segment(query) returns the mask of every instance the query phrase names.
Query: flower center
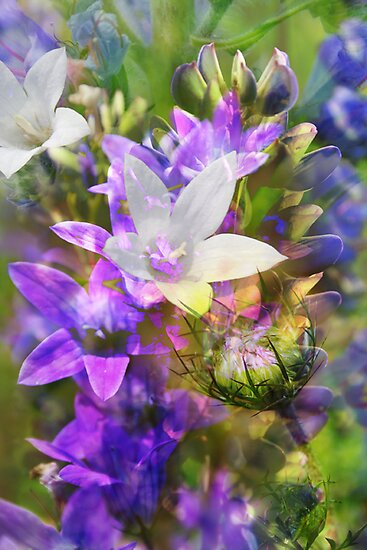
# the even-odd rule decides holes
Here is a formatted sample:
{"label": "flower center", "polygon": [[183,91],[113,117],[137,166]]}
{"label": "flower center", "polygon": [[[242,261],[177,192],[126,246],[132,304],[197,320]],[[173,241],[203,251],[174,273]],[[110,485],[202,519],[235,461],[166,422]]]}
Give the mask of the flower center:
{"label": "flower center", "polygon": [[186,247],[186,242],[181,243],[180,247],[173,248],[166,236],[158,236],[153,247],[149,246],[146,247],[146,256],[149,261],[151,268],[155,271],[155,275],[158,280],[169,282],[174,282],[179,280],[184,270],[184,265],[182,259],[187,254]]}
{"label": "flower center", "polygon": [[22,131],[25,138],[31,145],[40,145],[44,143],[52,134],[52,129],[43,127],[42,126],[37,119],[33,123],[21,115],[15,115],[15,121],[17,125]]}

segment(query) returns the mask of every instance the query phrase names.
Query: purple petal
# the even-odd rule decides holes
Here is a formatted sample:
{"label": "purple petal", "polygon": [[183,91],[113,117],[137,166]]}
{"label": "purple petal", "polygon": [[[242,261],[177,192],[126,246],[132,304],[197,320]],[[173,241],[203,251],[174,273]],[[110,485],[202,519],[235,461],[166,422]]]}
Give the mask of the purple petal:
{"label": "purple petal", "polygon": [[103,139],[102,144],[102,150],[107,156],[111,163],[116,159],[121,159],[122,161],[126,153],[130,153],[132,147],[136,146],[137,143],[125,137],[111,134],[107,134]]}
{"label": "purple petal", "polygon": [[239,154],[237,160],[238,163],[237,168],[237,178],[240,178],[246,175],[248,175],[254,172],[267,161],[269,155],[261,152],[257,153],[255,152],[249,153]]}
{"label": "purple petal", "polygon": [[283,132],[283,128],[280,124],[270,123],[261,124],[257,127],[253,127],[248,130],[244,132],[241,138],[241,150],[247,152],[259,152],[267,147],[276,139],[280,137]]}
{"label": "purple petal", "polygon": [[79,372],[84,368],[83,355],[82,349],[73,339],[68,331],[64,329],[60,329],[47,338],[26,358],[22,366],[19,376],[18,383],[28,385],[38,385],[45,384],[71,376]]}
{"label": "purple petal", "polygon": [[88,550],[98,550],[115,548],[115,545],[121,536],[121,526],[110,514],[102,493],[96,486],[92,488],[79,490],[72,495],[67,504],[63,512],[62,519],[62,534],[75,543],[77,548]]}
{"label": "purple petal", "polygon": [[338,165],[341,159],[341,154],[339,149],[334,146],[329,146],[317,150],[304,156],[296,167],[294,172],[293,181],[291,185],[292,189],[298,191],[302,191],[310,189],[322,183],[334,170]]}
{"label": "purple petal", "polygon": [[282,269],[290,275],[303,277],[324,271],[328,267],[337,261],[343,249],[343,243],[339,236],[333,235],[320,235],[322,236],[308,237],[304,238],[298,243],[287,246],[282,248],[281,252],[291,258],[282,264]]}
{"label": "purple petal", "polygon": [[[53,527],[43,524],[34,514],[30,512],[3,500],[0,500],[0,544],[1,546],[3,537],[9,540],[17,550],[73,550],[74,546],[61,536]],[[4,550],[7,547],[3,546]]]}
{"label": "purple petal", "polygon": [[61,222],[51,227],[51,230],[62,239],[70,243],[101,255],[103,255],[103,249],[108,238],[111,237],[110,233],[98,226],[85,222],[80,222],[64,221],[66,222]]}
{"label": "purple petal", "polygon": [[309,412],[313,413],[318,412],[322,412],[328,408],[331,404],[333,400],[333,392],[329,388],[322,386],[307,386],[303,388],[294,401],[294,405],[298,411]]}
{"label": "purple petal", "polygon": [[326,292],[310,295],[305,298],[307,316],[315,323],[319,323],[323,321],[330,316],[331,313],[341,305],[342,300],[341,296],[338,292],[334,291],[326,291]]}
{"label": "purple petal", "polygon": [[303,415],[304,414],[298,414],[298,419],[303,431],[307,438],[309,440],[313,439],[320,431],[327,422],[328,416],[326,412],[322,412],[314,415],[307,414]]}
{"label": "purple petal", "polygon": [[182,139],[192,130],[199,124],[199,119],[198,119],[189,113],[175,106],[171,114],[171,120],[174,125],[178,135]]}
{"label": "purple petal", "polygon": [[85,290],[70,277],[61,271],[39,264],[35,264],[24,262],[18,262],[9,265],[9,275],[15,285],[30,303],[40,310],[43,315],[49,320],[66,328],[76,327],[84,324],[86,318],[88,318],[88,311],[90,307],[89,299]]}
{"label": "purple petal", "polygon": [[64,450],[59,446],[54,443],[52,443],[34,438],[28,438],[27,441],[40,452],[56,460],[67,462],[78,462],[77,458],[72,454]]}
{"label": "purple petal", "polygon": [[116,483],[120,483],[120,480],[111,477],[106,474],[99,472],[94,471],[82,466],[76,465],[69,465],[60,470],[59,474],[62,479],[67,482],[81,487],[90,487],[94,485],[101,486],[106,486],[111,485]]}
{"label": "purple petal", "polygon": [[126,297],[119,291],[108,287],[107,284],[117,280],[121,278],[121,272],[110,263],[101,259],[97,263],[93,270],[89,280],[89,295],[91,299],[93,310],[93,316],[98,326],[104,326],[110,333],[122,330],[135,331],[137,323],[141,322],[145,315],[126,303]]}
{"label": "purple petal", "polygon": [[96,395],[105,401],[113,396],[117,392],[120,387],[126,372],[129,361],[129,357],[121,355],[112,357],[105,357],[90,355],[86,355],[84,358],[85,366],[91,386]]}

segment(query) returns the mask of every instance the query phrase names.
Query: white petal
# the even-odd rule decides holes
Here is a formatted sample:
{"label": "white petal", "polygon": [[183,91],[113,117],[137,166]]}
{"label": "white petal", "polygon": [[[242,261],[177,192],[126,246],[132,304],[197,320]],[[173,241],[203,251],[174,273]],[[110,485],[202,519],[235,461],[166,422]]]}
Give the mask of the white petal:
{"label": "white petal", "polygon": [[19,149],[24,149],[26,150],[30,148],[29,142],[24,135],[24,133],[21,129],[15,122],[15,118],[10,116],[0,117],[0,147],[14,148]]}
{"label": "white petal", "polygon": [[[4,63],[0,60],[0,108],[1,116],[13,116],[19,112],[26,99],[26,95],[22,87],[13,74]],[[2,129],[0,127],[1,133],[3,133]]]}
{"label": "white petal", "polygon": [[125,183],[126,193],[129,209],[135,225],[137,232],[144,242],[148,242],[152,238],[156,236],[160,230],[164,230],[169,219],[171,203],[167,188],[154,172],[142,161],[126,153],[125,158]]}
{"label": "white petal", "polygon": [[232,152],[209,165],[186,186],[178,198],[174,207],[170,223],[172,234],[178,234],[183,232],[197,243],[213,234],[221,224],[229,208],[234,193],[236,182],[236,172],[237,166],[236,153]]}
{"label": "white petal", "polygon": [[73,110],[68,108],[57,108],[55,114],[53,121],[53,132],[49,139],[43,144],[43,148],[53,148],[72,144],[78,141],[90,133],[90,129],[87,122],[80,114]]}
{"label": "white petal", "polygon": [[166,298],[169,301],[184,311],[201,316],[205,314],[210,308],[213,292],[211,286],[205,282],[196,282],[185,280],[183,280],[176,283],[168,283],[156,281],[154,282],[158,288]]}
{"label": "white petal", "polygon": [[38,59],[28,72],[25,78],[23,86],[30,100],[48,112],[54,110],[60,98],[64,88],[67,74],[67,58],[65,48],[58,48],[48,52]]}
{"label": "white petal", "polygon": [[25,150],[12,148],[0,147],[0,170],[8,179],[21,168],[35,155],[40,153],[44,150],[41,146],[30,150]]}
{"label": "white petal", "polygon": [[266,271],[287,258],[281,254],[269,244],[248,237],[231,234],[221,234],[212,237],[200,243],[195,247],[193,263],[187,276],[191,280],[211,282],[218,281],[223,281],[241,278],[256,274],[258,272]]}
{"label": "white petal", "polygon": [[127,239],[123,243],[121,237],[112,237],[107,240],[103,252],[108,257],[121,269],[134,276],[147,280],[152,280],[153,276],[148,272],[146,260],[142,256],[142,249],[136,234],[132,233],[127,233],[123,237]]}

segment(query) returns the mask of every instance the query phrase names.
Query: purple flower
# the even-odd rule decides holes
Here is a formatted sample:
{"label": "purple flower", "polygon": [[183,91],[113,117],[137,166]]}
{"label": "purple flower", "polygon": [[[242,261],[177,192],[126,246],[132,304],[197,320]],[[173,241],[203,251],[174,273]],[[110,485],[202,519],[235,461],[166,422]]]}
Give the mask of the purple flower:
{"label": "purple flower", "polygon": [[277,123],[269,122],[243,129],[241,119],[241,112],[236,93],[230,92],[220,101],[214,111],[212,121],[208,120],[201,121],[189,113],[177,107],[172,112],[171,116],[174,127],[160,140],[158,150],[154,150],[149,142],[150,148],[136,144],[120,136],[106,136],[103,143],[103,147],[111,162],[118,160],[122,161],[126,152],[144,161],[165,183],[169,188],[176,186],[181,187],[183,183],[189,183],[192,179],[196,175],[215,160],[233,151],[238,152],[237,177],[239,178],[254,172],[268,159],[268,155],[263,151],[284,132],[283,126]]}
{"label": "purple flower", "polygon": [[170,167],[166,172],[170,186],[183,181],[188,182],[198,173],[215,160],[233,151],[238,152],[237,165],[237,179],[256,171],[268,159],[268,155],[262,151],[283,134],[284,128],[280,124],[270,122],[262,123],[258,126],[249,127],[247,130],[242,127],[240,107],[236,94],[232,92],[220,100],[214,112],[212,121],[207,120],[201,121],[178,108],[174,109],[172,116],[176,131],[169,137],[178,144],[172,151],[163,149],[165,144],[161,144],[162,150],[166,153],[170,163]]}
{"label": "purple flower", "polygon": [[114,395],[122,383],[129,361],[129,354],[150,353],[168,350],[154,340],[144,349],[136,332],[137,324],[141,322],[144,316],[129,304],[121,292],[107,287],[105,283],[119,278],[119,272],[106,262],[100,261],[96,265],[90,277],[88,293],[70,277],[62,272],[44,265],[21,262],[11,264],[9,270],[13,282],[26,298],[51,322],[61,327],[45,339],[25,360],[20,371],[19,382],[28,385],[44,384],[75,375],[85,369],[94,392],[104,401]]}
{"label": "purple flower", "polygon": [[318,119],[319,136],[326,141],[336,144],[346,156],[355,159],[359,159],[365,156],[367,152],[366,142],[367,138],[367,99],[363,96],[352,90],[346,87],[336,87],[331,97],[325,103],[321,105],[320,112]]}
{"label": "purple flower", "polygon": [[327,201],[328,207],[324,214],[313,226],[313,231],[324,233],[333,233],[339,236],[343,239],[344,248],[338,260],[338,264],[353,261],[357,255],[358,243],[362,242],[363,231],[367,218],[367,191],[359,178],[358,174],[351,164],[344,160],[322,184],[313,190],[313,196],[319,200],[323,206],[323,201]]}
{"label": "purple flower", "polygon": [[[200,542],[200,548],[205,549],[209,548],[213,550],[231,550],[235,548],[241,548],[241,550],[255,550],[259,547],[251,530],[252,519],[250,505],[242,498],[231,495],[231,491],[228,481],[228,477],[225,472],[218,472],[215,477],[207,493],[196,492],[188,489],[181,489],[178,494],[178,505],[176,510],[177,518],[188,529],[193,530]],[[190,549],[194,547],[189,545],[181,547]]]}
{"label": "purple flower", "polygon": [[57,41],[41,29],[39,25],[25,15],[18,6],[16,0],[3,0],[1,5],[0,22],[0,60],[4,62],[19,79],[23,79],[29,69],[42,55],[48,51],[58,47]]}
{"label": "purple flower", "polygon": [[119,525],[108,513],[105,502],[98,493],[98,489],[84,489],[74,494],[69,500],[63,512],[61,520],[61,533],[53,527],[45,524],[32,513],[24,509],[0,499],[0,549],[5,550],[76,550],[81,547],[90,550],[117,549],[120,536]]}
{"label": "purple flower", "polygon": [[367,401],[366,397],[367,377],[367,331],[362,329],[354,338],[344,353],[331,363],[331,372],[343,395],[346,403],[350,407],[354,410],[357,420],[363,427],[367,427]]}
{"label": "purple flower", "polygon": [[339,33],[331,36],[324,41],[321,46],[319,52],[319,61],[327,72],[334,84],[354,88],[359,86],[367,79],[367,24],[357,19],[351,19],[346,21],[341,25]]}
{"label": "purple flower", "polygon": [[189,430],[209,425],[222,419],[226,412],[220,407],[216,407],[210,399],[180,390],[165,391],[166,372],[158,367],[152,370],[149,365],[138,364],[126,377],[126,383],[108,403],[97,402],[93,396],[77,395],[75,402],[75,418],[56,437],[52,443],[33,439],[29,440],[37,449],[55,459],[70,463],[59,474],[63,480],[82,488],[95,488],[108,504],[112,516],[123,519],[124,524],[135,523],[138,517],[146,524],[150,522],[157,506],[161,490],[165,482],[166,462],[180,441]]}

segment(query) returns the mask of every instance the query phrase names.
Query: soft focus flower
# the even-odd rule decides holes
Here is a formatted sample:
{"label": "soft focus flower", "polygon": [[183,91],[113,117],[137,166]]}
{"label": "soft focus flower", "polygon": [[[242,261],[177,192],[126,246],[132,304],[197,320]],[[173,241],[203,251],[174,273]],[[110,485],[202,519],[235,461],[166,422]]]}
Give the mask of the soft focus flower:
{"label": "soft focus flower", "polygon": [[[178,491],[178,502],[176,513],[178,519],[193,535],[198,544],[191,545],[188,538],[187,545],[181,543],[178,548],[188,550],[196,548],[219,550],[232,550],[236,548],[243,550],[256,550],[258,546],[256,539],[251,529],[252,518],[251,507],[247,501],[241,497],[232,496],[228,476],[225,471],[219,471],[215,476],[207,491],[195,491],[183,488]],[[177,537],[175,544],[179,543],[181,537]]]}
{"label": "soft focus flower", "polygon": [[339,33],[331,36],[324,40],[319,51],[319,58],[317,62],[318,71],[321,73],[321,67],[326,73],[325,77],[332,80],[334,85],[340,85],[352,88],[360,86],[367,78],[367,26],[365,22],[357,19],[351,19],[346,21],[341,25]]}
{"label": "soft focus flower", "polygon": [[355,336],[347,348],[338,358],[334,360],[331,366],[331,373],[341,392],[348,406],[352,408],[356,416],[357,420],[362,426],[367,427],[367,394],[366,390],[367,386],[367,330],[361,330]]}
{"label": "soft focus flower", "polygon": [[146,280],[152,280],[167,299],[182,309],[201,315],[208,311],[211,303],[212,291],[209,282],[241,278],[269,269],[286,258],[269,245],[240,235],[229,234],[213,235],[223,220],[233,195],[236,182],[235,169],[236,155],[230,154],[213,163],[190,182],[179,196],[171,212],[171,201],[166,187],[146,165],[132,156],[126,156],[125,168],[127,201],[137,233],[127,233],[123,236],[108,238],[103,252],[126,272]]}
{"label": "soft focus flower", "polygon": [[347,157],[354,159],[361,159],[366,155],[367,151],[366,143],[367,137],[367,98],[346,87],[336,87],[330,99],[321,105],[318,121],[318,126],[320,137],[326,141],[335,143]]}
{"label": "soft focus flower", "polygon": [[0,141],[0,170],[8,178],[25,165],[33,156],[51,148],[72,144],[89,134],[89,126],[83,117],[73,110],[62,107],[55,109],[63,90],[65,84],[67,59],[65,49],[61,48],[49,52],[42,56],[29,70],[22,86],[8,68],[0,62],[0,97],[2,114],[1,118]]}
{"label": "soft focus flower", "polygon": [[89,47],[90,53],[86,61],[86,66],[91,69],[96,71],[102,79],[118,73],[121,68],[129,43],[127,36],[121,35],[118,31],[118,22],[116,16],[112,13],[107,13],[103,11],[103,3],[99,0],[88,2],[88,5],[79,1],[76,6],[76,13],[68,20],[68,25],[72,33],[73,39],[81,45]]}
{"label": "soft focus flower", "polygon": [[3,0],[1,4],[0,23],[0,60],[7,65],[7,66],[19,80],[23,80],[31,66],[44,54],[49,51],[57,48],[57,43],[55,39],[44,31],[37,23],[25,15],[19,7],[16,0]]}

